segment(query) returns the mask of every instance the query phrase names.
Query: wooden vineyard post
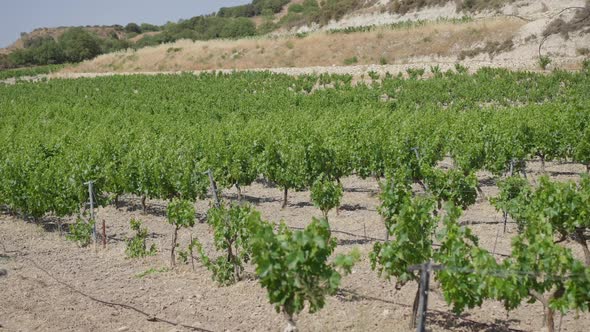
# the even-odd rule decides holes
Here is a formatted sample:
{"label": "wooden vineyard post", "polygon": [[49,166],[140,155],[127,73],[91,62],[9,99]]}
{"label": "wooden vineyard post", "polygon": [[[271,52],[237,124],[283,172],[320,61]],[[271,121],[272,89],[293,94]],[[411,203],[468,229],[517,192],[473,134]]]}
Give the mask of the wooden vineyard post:
{"label": "wooden vineyard post", "polygon": [[102,235],[103,249],[107,248],[106,247],[107,240],[106,235],[106,223],[104,219],[102,221]]}

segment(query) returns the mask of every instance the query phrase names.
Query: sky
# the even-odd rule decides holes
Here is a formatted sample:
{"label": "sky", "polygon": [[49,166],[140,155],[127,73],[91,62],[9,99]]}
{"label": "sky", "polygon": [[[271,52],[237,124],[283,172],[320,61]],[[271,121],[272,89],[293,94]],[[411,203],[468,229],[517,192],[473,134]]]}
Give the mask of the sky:
{"label": "sky", "polygon": [[21,32],[29,32],[36,28],[47,27],[86,25],[110,25],[117,24],[124,25],[130,22],[155,24],[161,25],[169,21],[175,21],[203,14],[209,14],[215,12],[221,7],[245,4],[252,0],[118,0],[0,0],[0,47],[6,47],[18,39]]}

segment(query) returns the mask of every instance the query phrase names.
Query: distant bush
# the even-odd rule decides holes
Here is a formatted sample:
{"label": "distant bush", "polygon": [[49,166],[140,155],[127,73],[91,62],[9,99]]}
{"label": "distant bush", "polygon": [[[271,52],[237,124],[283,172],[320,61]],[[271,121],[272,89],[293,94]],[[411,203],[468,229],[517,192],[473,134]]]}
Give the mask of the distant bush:
{"label": "distant bush", "polygon": [[289,0],[254,0],[251,4],[229,7],[221,7],[217,13],[218,17],[230,18],[247,17],[251,17],[261,15],[265,10],[269,10],[274,13],[280,12],[284,6],[290,2]]}
{"label": "distant bush", "polygon": [[223,7],[218,10],[217,16],[222,17],[228,18],[245,17],[251,17],[256,15],[256,10],[252,4],[247,4],[245,5],[229,7]]}
{"label": "distant bush", "polygon": [[250,20],[246,18],[237,18],[224,23],[219,34],[219,37],[224,38],[236,38],[241,37],[252,36],[256,35],[256,25]]}
{"label": "distant bush", "polygon": [[143,37],[132,46],[136,49],[151,46],[155,46],[160,44],[163,43],[172,41],[173,40],[167,41],[165,35],[161,34],[160,35],[152,36],[147,35]]}
{"label": "distant bush", "polygon": [[257,31],[254,22],[249,19],[241,17],[239,18],[229,18],[214,16],[198,16],[187,20],[182,21],[178,23],[170,23],[165,26],[161,34],[152,37],[146,36],[140,44],[145,46],[162,43],[172,42],[180,39],[201,40],[207,40],[219,38],[238,38],[256,35]]}
{"label": "distant bush", "polygon": [[149,32],[159,31],[162,29],[158,26],[146,23],[142,23],[140,26],[142,33]]}
{"label": "distant bush", "polygon": [[167,53],[175,53],[180,52],[184,49],[180,48],[176,47],[177,48],[173,47],[171,47],[167,49]]}
{"label": "distant bush", "polygon": [[0,54],[0,70],[4,70],[13,68],[16,66],[12,60],[10,59],[9,55],[5,54]]}
{"label": "distant bush", "polygon": [[33,46],[29,48],[19,49],[12,52],[9,56],[9,60],[16,66],[27,66],[38,65],[59,64],[67,61],[63,48],[54,40],[51,38],[43,42],[43,44]]}
{"label": "distant bush", "polygon": [[304,9],[303,5],[299,4],[291,4],[288,8],[288,12],[291,13],[301,13],[305,10]]}
{"label": "distant bush", "polygon": [[142,33],[142,29],[141,28],[138,24],[134,23],[129,23],[124,28],[127,33],[133,33],[140,34]]}

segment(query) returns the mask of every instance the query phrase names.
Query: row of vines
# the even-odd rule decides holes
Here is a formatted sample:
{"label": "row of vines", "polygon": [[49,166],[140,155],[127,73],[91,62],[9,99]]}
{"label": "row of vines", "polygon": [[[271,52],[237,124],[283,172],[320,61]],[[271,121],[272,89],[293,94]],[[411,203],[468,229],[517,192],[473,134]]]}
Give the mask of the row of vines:
{"label": "row of vines", "polygon": [[[288,206],[288,191],[311,189],[313,202],[324,212],[324,219],[314,220],[305,230],[295,231],[260,220],[260,216],[248,206],[219,206],[208,213],[209,223],[214,227],[218,250],[229,252],[223,259],[210,260],[197,239],[190,244],[221,284],[239,280],[242,264],[251,260],[271,302],[286,314],[289,321],[309,303],[313,312],[325,304],[325,295],[336,292],[342,274],[348,273],[358,254],[340,255],[329,263],[336,244],[327,221],[328,211],[338,206],[342,192],[340,179],[352,175],[382,179],[381,210],[388,241],[376,243],[370,256],[373,268],[386,278],[395,277],[398,288],[420,277],[407,268],[432,260],[444,266],[436,275],[447,301],[457,313],[481,305],[485,299],[500,300],[510,310],[531,299],[543,304],[548,328],[553,328],[554,311],[589,310],[590,301],[590,253],[585,239],[590,225],[590,180],[584,175],[579,183],[556,183],[544,177],[535,187],[527,181],[527,160],[540,159],[543,173],[546,161],[574,162],[590,166],[590,72],[557,72],[547,75],[486,68],[470,76],[462,70],[444,72],[431,68],[432,78],[370,75],[371,81],[352,83],[352,76],[329,75],[292,77],[267,73],[138,76],[67,80],[0,86],[0,205],[24,218],[63,217],[79,214],[88,196],[84,182],[92,180],[99,205],[116,204],[121,195],[135,195],[147,199],[169,200],[169,220],[177,229],[194,224],[190,203],[207,196],[209,181],[205,171],[212,170],[219,187],[240,189],[261,179],[278,187],[284,194],[283,208]],[[483,196],[476,175],[476,171],[490,171],[500,187],[500,195],[491,199],[494,205],[517,222],[519,233],[513,240],[511,256],[500,259],[478,245],[478,238],[457,222],[462,212]],[[570,238],[581,246],[586,260],[581,262],[561,243]],[[444,159],[452,161],[452,168],[439,167]],[[412,189],[413,184],[423,188],[419,193]]]}

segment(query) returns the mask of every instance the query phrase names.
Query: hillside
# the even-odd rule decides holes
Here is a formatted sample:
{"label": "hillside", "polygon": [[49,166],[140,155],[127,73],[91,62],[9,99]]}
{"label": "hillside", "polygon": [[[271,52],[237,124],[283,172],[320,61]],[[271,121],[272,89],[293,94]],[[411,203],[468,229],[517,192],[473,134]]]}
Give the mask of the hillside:
{"label": "hillside", "polygon": [[[443,6],[429,7],[403,14],[380,10],[385,2],[377,2],[371,7],[366,7],[321,26],[314,24],[279,30],[267,36],[235,40],[195,41],[182,40],[175,43],[103,55],[65,71],[70,72],[137,72],[192,71],[223,69],[232,70],[278,68],[280,72],[295,73],[301,72],[297,68],[314,67],[312,71],[331,72],[345,72],[352,69],[336,69],[340,66],[362,66],[352,70],[360,74],[368,70],[396,72],[403,72],[410,67],[427,67],[433,65],[452,67],[458,62],[475,69],[484,66],[505,67],[515,69],[539,69],[539,44],[542,55],[551,62],[546,68],[576,69],[588,55],[590,42],[588,9],[566,8],[589,6],[583,1],[564,1],[550,0],[545,2],[531,1],[517,1],[495,10],[468,14],[458,11],[454,2],[446,2]],[[585,25],[575,27],[565,22],[581,22]],[[366,65],[373,65],[369,70]]]}
{"label": "hillside", "polygon": [[[221,8],[215,16],[200,16],[159,27],[147,24],[105,27],[82,27],[99,41],[96,50],[83,59],[93,59],[65,69],[70,73],[149,72],[167,72],[213,70],[232,70],[281,68],[280,72],[299,73],[292,68],[320,67],[315,71],[333,72],[335,66],[380,66],[371,70],[395,72],[407,70],[408,66],[453,66],[458,62],[470,68],[490,66],[518,69],[538,69],[540,57],[546,57],[544,67],[577,69],[590,52],[590,2],[582,0],[551,0],[541,1],[523,0],[465,1],[429,0],[425,1],[405,0],[327,0],[318,2],[314,0],[255,0],[249,5]],[[29,50],[25,46],[59,39],[69,29],[62,27],[53,29],[38,29],[24,36],[3,53],[18,51],[4,58],[14,58],[19,53],[26,54]],[[40,49],[41,56],[21,56],[19,62],[32,64],[35,59],[47,60],[47,51]],[[61,63],[68,59],[62,55],[60,62],[49,59],[49,63]],[[3,60],[0,52],[0,69]]]}

